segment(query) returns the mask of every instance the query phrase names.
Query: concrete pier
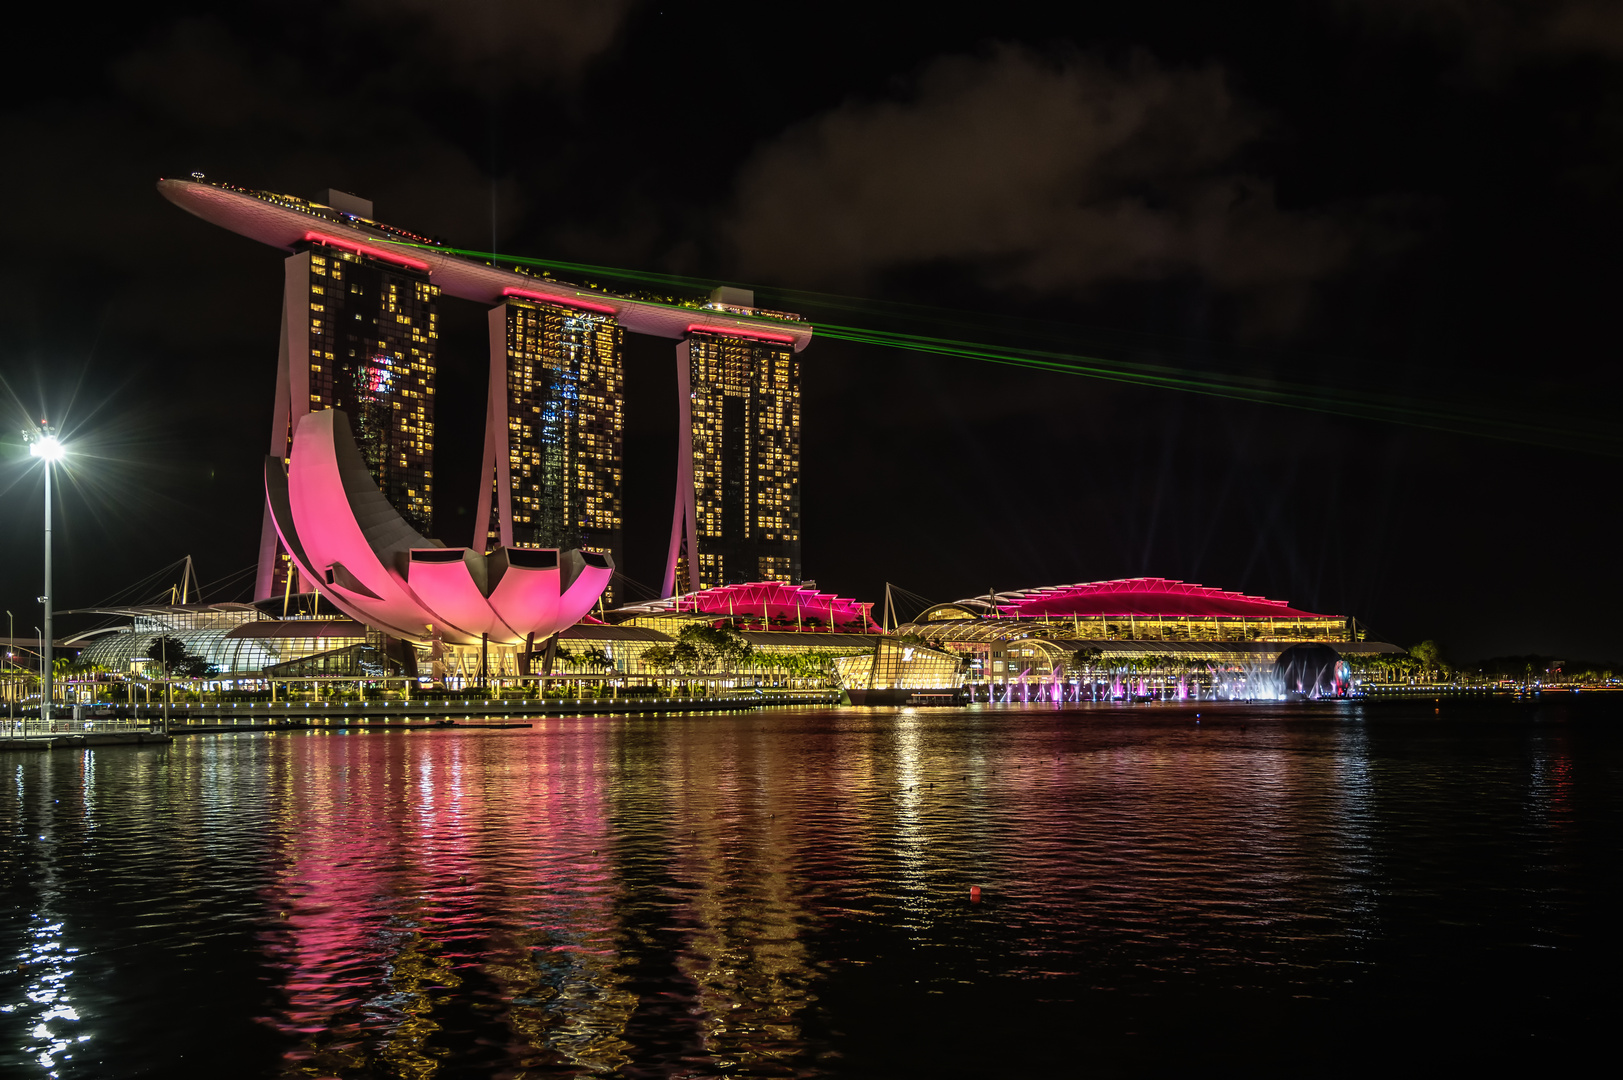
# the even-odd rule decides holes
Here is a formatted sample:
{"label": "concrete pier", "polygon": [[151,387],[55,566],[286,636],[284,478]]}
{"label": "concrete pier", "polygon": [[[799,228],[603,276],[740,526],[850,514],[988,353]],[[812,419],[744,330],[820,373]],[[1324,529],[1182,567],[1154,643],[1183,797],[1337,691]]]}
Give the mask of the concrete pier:
{"label": "concrete pier", "polygon": [[158,745],[171,743],[173,739],[171,735],[148,731],[71,734],[61,733],[22,737],[0,738],[0,751],[11,750],[42,750],[59,748],[70,749],[123,745]]}

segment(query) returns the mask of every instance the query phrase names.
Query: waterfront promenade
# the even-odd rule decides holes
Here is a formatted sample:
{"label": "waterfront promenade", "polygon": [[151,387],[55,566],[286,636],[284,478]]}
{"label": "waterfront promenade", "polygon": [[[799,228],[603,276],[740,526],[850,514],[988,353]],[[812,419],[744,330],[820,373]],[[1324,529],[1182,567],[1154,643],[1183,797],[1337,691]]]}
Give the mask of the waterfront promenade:
{"label": "waterfront promenade", "polygon": [[311,727],[378,728],[426,728],[452,725],[471,719],[519,719],[529,717],[713,713],[786,706],[839,704],[839,691],[815,690],[656,698],[492,699],[476,698],[368,702],[346,701],[250,703],[196,702],[171,704],[166,715],[163,704],[96,706],[93,715],[61,716],[47,723],[33,718],[0,721],[0,749],[43,749],[58,746],[141,744],[168,741],[168,735]]}

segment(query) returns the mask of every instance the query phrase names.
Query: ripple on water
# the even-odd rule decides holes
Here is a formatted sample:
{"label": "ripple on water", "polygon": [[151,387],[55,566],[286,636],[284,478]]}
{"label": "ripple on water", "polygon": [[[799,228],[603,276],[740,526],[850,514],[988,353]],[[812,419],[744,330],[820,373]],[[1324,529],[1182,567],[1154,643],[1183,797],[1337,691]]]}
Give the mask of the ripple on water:
{"label": "ripple on water", "polygon": [[891,1074],[908,1068],[977,1075],[1076,1062],[1078,1039],[1104,1072],[1240,1052],[1265,1065],[1349,1034],[1347,1016],[1374,1017],[1413,1035],[1411,1011],[1451,1000],[1448,1014],[1492,1044],[1495,1026],[1553,1037],[1580,1000],[1560,992],[1615,960],[1615,936],[1596,939],[1614,897],[1621,758],[1612,725],[1535,723],[1505,709],[1449,724],[1401,711],[1204,708],[1198,727],[1189,709],[797,710],[670,719],[550,718],[527,730],[257,733],[82,753],[2,754],[0,883],[9,904],[3,942],[17,969],[0,984],[0,1064],[10,1076],[175,1074],[229,1060],[236,1074],[306,1076]]}

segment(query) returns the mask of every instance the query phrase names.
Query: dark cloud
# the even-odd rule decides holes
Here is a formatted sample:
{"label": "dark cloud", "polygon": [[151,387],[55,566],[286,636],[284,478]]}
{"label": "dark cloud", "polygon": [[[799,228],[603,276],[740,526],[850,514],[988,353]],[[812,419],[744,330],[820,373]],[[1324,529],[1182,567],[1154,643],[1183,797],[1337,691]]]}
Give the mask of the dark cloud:
{"label": "dark cloud", "polygon": [[1242,164],[1245,152],[1264,133],[1264,117],[1233,94],[1220,67],[1172,70],[1141,57],[1123,68],[1076,55],[1053,62],[1019,47],[1002,47],[984,58],[951,57],[930,64],[900,101],[852,101],[791,129],[744,164],[729,232],[747,274],[847,287],[888,268],[941,260],[972,261],[984,266],[990,282],[1008,288],[1084,293],[1100,283],[1196,274],[1222,289],[1266,302],[1284,320],[1298,309],[1309,284],[1342,266],[1352,244],[1348,232],[1331,219],[1281,208],[1269,179]]}
{"label": "dark cloud", "polygon": [[1459,44],[1472,67],[1483,73],[1498,71],[1526,60],[1587,54],[1623,59],[1623,5],[1613,0],[1331,0],[1344,15],[1377,29],[1424,34]]}
{"label": "dark cloud", "polygon": [[[33,211],[14,220],[12,238],[97,280],[96,301],[120,327],[164,344],[195,348],[229,331],[239,278],[210,271],[242,241],[197,222],[162,200],[152,186],[158,177],[199,170],[241,183],[308,196],[330,185],[374,199],[381,215],[427,232],[481,245],[491,238],[493,202],[505,229],[519,226],[529,203],[510,171],[493,177],[464,145],[381,79],[340,80],[313,70],[291,42],[249,36],[213,18],[186,18],[131,43],[109,60],[106,69],[116,103],[59,101],[0,113],[12,137],[40,167],[11,177],[10,187]],[[14,265],[0,272],[0,308],[13,326],[27,323],[24,313],[41,308],[39,268]]]}
{"label": "dark cloud", "polygon": [[156,123],[176,123],[210,133],[251,124],[303,132],[322,124],[323,112],[310,110],[309,80],[296,58],[283,52],[262,60],[255,57],[245,43],[216,20],[187,17],[165,28],[148,44],[137,46],[113,61],[110,72],[112,84],[145,113],[145,118]]}
{"label": "dark cloud", "polygon": [[1609,0],[1578,0],[1564,4],[1558,4],[1546,23],[1548,40],[1555,46],[1571,51],[1593,51],[1623,58],[1623,6]]}
{"label": "dark cloud", "polygon": [[437,0],[350,0],[349,9],[356,16],[394,30],[405,27],[408,41],[437,71],[478,85],[563,83],[575,80],[590,61],[611,47],[637,0],[593,0],[587,4],[569,0],[463,0],[457,4]]}

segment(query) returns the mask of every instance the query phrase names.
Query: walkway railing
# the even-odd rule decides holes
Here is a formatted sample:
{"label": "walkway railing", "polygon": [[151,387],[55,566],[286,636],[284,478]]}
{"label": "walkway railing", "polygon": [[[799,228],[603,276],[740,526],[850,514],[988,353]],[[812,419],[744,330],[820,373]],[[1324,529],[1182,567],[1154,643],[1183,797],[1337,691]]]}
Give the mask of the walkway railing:
{"label": "walkway railing", "polygon": [[59,717],[48,721],[35,718],[17,718],[13,720],[0,717],[0,741],[8,739],[33,739],[66,735],[115,734],[150,731],[154,726],[150,720],[125,717],[74,720]]}

